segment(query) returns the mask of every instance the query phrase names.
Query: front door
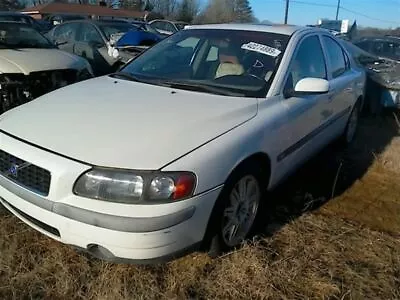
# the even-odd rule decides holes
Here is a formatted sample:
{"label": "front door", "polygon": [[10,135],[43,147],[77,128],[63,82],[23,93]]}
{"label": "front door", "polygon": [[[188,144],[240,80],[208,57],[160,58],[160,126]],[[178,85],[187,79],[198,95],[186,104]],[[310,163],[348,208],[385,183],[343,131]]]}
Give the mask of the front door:
{"label": "front door", "polygon": [[74,53],[74,50],[75,38],[77,34],[79,26],[79,23],[72,22],[74,23],[69,23],[60,25],[55,28],[53,33],[52,40],[53,43],[56,44],[59,49],[70,53]]}
{"label": "front door", "polygon": [[103,75],[107,73],[111,70],[111,67],[104,57],[102,53],[107,51],[101,51],[102,49],[107,48],[107,46],[101,35],[94,25],[87,23],[82,23],[78,34],[76,38],[74,49],[75,54],[83,57],[88,60],[92,67],[95,75]]}
{"label": "front door", "polygon": [[287,110],[288,118],[286,126],[286,136],[282,136],[282,148],[280,153],[277,158],[280,168],[279,173],[284,174],[289,173],[311,156],[320,146],[318,140],[320,131],[323,127],[324,112],[329,114],[328,107],[327,94],[298,94],[294,93],[295,86],[302,78],[314,78],[327,79],[327,70],[324,56],[319,36],[314,34],[305,36],[300,42],[295,52],[291,61],[283,93],[283,104]]}

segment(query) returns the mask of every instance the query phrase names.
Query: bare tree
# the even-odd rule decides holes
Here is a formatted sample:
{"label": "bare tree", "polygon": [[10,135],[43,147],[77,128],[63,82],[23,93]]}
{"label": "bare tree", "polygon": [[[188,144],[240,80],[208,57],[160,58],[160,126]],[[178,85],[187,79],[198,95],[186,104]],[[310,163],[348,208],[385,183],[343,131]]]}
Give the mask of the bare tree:
{"label": "bare tree", "polygon": [[221,23],[240,22],[244,23],[249,22],[253,22],[255,19],[250,5],[248,0],[209,0],[208,4],[202,12],[195,21],[197,23]]}
{"label": "bare tree", "polygon": [[233,0],[210,0],[208,4],[196,20],[196,23],[226,23],[234,21],[235,17],[234,10],[234,5]]}
{"label": "bare tree", "polygon": [[182,0],[180,4],[179,5],[177,12],[177,17],[176,17],[178,20],[190,23],[192,22],[199,12],[200,8],[200,5],[199,0]]}
{"label": "bare tree", "polygon": [[234,9],[235,21],[243,23],[252,22],[256,19],[255,18],[252,9],[250,5],[249,0],[235,0],[234,3]]}
{"label": "bare tree", "polygon": [[121,7],[125,9],[129,9],[140,10],[141,6],[142,8],[143,1],[141,0],[121,0],[120,3],[121,3]]}
{"label": "bare tree", "polygon": [[175,17],[177,8],[178,8],[178,4],[177,0],[154,0],[151,2],[154,11],[163,15],[166,17],[171,18]]}
{"label": "bare tree", "polygon": [[21,2],[14,0],[0,0],[0,10],[15,10],[23,8],[23,4]]}

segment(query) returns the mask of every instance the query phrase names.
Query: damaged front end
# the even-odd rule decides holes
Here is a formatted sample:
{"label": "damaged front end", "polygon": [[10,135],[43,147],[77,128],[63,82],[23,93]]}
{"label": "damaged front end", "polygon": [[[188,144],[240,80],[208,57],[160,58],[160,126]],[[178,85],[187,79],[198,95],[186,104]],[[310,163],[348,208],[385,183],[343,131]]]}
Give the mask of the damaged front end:
{"label": "damaged front end", "polygon": [[28,75],[22,74],[0,74],[0,113],[1,113],[30,101],[45,94],[67,85],[93,77],[87,70],[79,71],[72,69],[67,69],[65,70],[57,70],[33,72]]}

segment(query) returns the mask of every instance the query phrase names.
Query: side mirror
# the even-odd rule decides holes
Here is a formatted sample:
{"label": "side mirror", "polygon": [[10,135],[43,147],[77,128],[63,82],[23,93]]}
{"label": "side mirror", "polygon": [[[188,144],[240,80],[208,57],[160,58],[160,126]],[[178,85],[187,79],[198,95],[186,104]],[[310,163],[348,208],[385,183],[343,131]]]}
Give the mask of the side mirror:
{"label": "side mirror", "polygon": [[56,39],[54,42],[55,46],[57,46],[57,47],[61,45],[67,44],[68,42],[67,40],[63,39]]}
{"label": "side mirror", "polygon": [[304,78],[300,80],[299,80],[296,85],[294,91],[297,95],[297,93],[304,94],[319,94],[328,93],[329,91],[329,81],[325,80],[326,79],[314,78]]}

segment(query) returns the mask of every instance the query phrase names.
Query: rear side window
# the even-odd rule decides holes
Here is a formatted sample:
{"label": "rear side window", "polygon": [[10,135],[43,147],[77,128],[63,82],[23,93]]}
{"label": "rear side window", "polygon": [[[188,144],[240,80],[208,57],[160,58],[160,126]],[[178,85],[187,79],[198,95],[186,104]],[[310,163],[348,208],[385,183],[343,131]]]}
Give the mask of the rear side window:
{"label": "rear side window", "polygon": [[335,78],[343,74],[347,69],[347,65],[345,59],[345,55],[343,50],[339,44],[331,38],[324,35],[323,39],[326,47],[328,57],[331,64],[331,74],[333,78]]}

